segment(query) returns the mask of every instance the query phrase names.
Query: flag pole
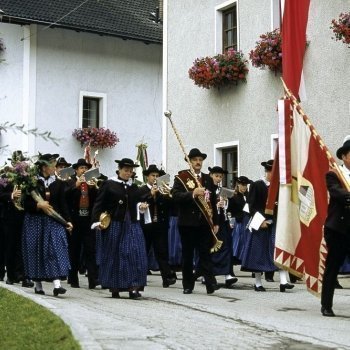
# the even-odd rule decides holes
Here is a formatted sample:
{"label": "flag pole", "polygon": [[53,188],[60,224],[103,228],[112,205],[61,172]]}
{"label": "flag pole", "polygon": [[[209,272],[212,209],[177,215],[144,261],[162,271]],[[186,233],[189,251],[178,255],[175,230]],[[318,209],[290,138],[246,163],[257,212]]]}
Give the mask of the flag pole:
{"label": "flag pole", "polygon": [[346,190],[350,192],[350,186],[345,178],[343,173],[340,169],[334,158],[320,136],[315,129],[311,122],[309,118],[304,112],[296,98],[291,92],[288,88],[282,77],[281,80],[286,94],[291,101],[295,107],[297,111],[302,117],[305,123],[309,128],[313,136],[325,152],[333,171],[335,171],[338,177],[342,183]]}

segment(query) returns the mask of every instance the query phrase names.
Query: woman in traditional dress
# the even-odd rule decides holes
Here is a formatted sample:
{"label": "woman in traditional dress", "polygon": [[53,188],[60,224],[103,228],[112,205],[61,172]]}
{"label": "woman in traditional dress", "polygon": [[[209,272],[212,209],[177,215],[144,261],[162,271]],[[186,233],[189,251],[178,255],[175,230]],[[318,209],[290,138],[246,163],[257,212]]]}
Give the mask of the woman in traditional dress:
{"label": "woman in traditional dress", "polygon": [[[261,292],[267,290],[262,286],[261,279],[262,272],[272,272],[278,270],[274,263],[275,229],[276,225],[275,221],[275,217],[270,217],[265,214],[265,209],[272,172],[273,160],[269,160],[261,163],[265,170],[265,178],[257,181],[250,185],[248,200],[249,208],[251,219],[247,229],[247,235],[248,237],[242,259],[242,270],[254,272],[255,276],[254,291]],[[284,293],[286,289],[291,289],[295,286],[287,282],[287,272],[283,270],[279,270],[280,278],[280,291]]]}
{"label": "woman in traditional dress", "polygon": [[229,199],[229,205],[227,211],[230,213],[234,223],[233,226],[232,236],[233,252],[233,265],[241,265],[243,253],[247,238],[246,231],[246,226],[249,220],[249,215],[246,203],[247,201],[248,190],[247,190],[250,180],[245,176],[235,177],[236,184],[236,188],[233,197]]}
{"label": "woman in traditional dress", "polygon": [[[59,154],[42,154],[36,163],[38,170],[37,186],[35,189],[36,194],[42,197],[34,199],[32,195],[26,195],[24,202],[25,215],[23,227],[23,236],[22,245],[25,274],[35,281],[35,294],[45,295],[41,281],[52,281],[54,286],[53,291],[54,296],[66,293],[66,289],[61,286],[61,280],[66,279],[70,268],[66,230],[71,231],[73,227],[70,221],[69,212],[66,201],[64,189],[65,184],[54,175],[56,162]],[[61,215],[60,219],[54,219],[53,211]]]}
{"label": "woman in traditional dress", "polygon": [[217,186],[217,207],[213,210],[218,210],[219,218],[219,230],[216,237],[223,242],[221,248],[216,252],[211,255],[213,266],[213,272],[215,276],[225,275],[225,286],[230,287],[237,282],[237,278],[234,276],[233,269],[232,237],[230,225],[227,215],[228,200],[219,196],[220,191],[219,187],[225,174],[229,173],[220,166],[208,167],[209,174],[212,178],[215,186]]}
{"label": "woman in traditional dress", "polygon": [[121,160],[115,160],[118,165],[117,177],[105,181],[100,189],[95,202],[92,215],[93,223],[93,227],[97,227],[102,213],[107,212],[111,217],[111,224],[105,229],[100,225],[101,230],[100,234],[104,236],[98,249],[99,265],[99,280],[102,286],[110,289],[112,293],[112,298],[119,298],[119,292],[128,291],[130,299],[136,299],[141,297],[139,291],[143,290],[146,284],[147,272],[147,258],[144,237],[141,227],[138,221],[138,207],[140,211],[146,210],[148,206],[146,203],[139,203],[142,194],[137,185],[132,182],[133,169],[138,166],[130,159],[124,158]]}

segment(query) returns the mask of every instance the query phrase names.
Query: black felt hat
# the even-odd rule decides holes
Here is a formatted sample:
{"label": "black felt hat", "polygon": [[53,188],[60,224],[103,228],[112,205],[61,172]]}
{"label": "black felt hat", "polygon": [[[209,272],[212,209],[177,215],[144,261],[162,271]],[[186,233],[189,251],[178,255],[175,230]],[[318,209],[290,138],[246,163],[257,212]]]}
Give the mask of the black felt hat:
{"label": "black felt hat", "polygon": [[117,162],[120,168],[121,168],[125,166],[134,167],[139,167],[139,165],[135,163],[134,162],[132,159],[127,158],[123,158],[120,160],[115,160],[116,164]]}
{"label": "black felt hat", "polygon": [[261,162],[261,164],[265,169],[267,171],[271,171],[273,166],[273,161],[271,158],[270,160],[263,162]]}
{"label": "black felt hat", "polygon": [[349,150],[350,152],[350,139],[349,139],[345,141],[342,147],[339,148],[336,152],[336,156],[340,159],[342,159],[342,156],[348,152]]}
{"label": "black felt hat", "polygon": [[73,164],[72,167],[74,169],[76,169],[81,166],[85,166],[89,168],[89,170],[92,166],[92,164],[88,163],[85,159],[81,158],[79,159],[78,159],[77,163]]}
{"label": "black felt hat", "polygon": [[210,168],[212,167],[208,167],[209,174],[210,173],[212,174],[217,173],[224,174],[228,174],[228,171],[223,169],[222,167],[218,166],[213,166],[215,167]]}
{"label": "black felt hat", "polygon": [[234,177],[235,182],[242,184],[242,185],[246,185],[250,183],[251,182],[248,177],[244,176],[240,176],[238,177]]}
{"label": "black felt hat", "polygon": [[159,170],[155,164],[150,164],[152,165],[149,165],[148,169],[147,169],[143,171],[143,175],[147,176],[151,173],[158,173],[160,176],[163,171],[160,168]]}
{"label": "black felt hat", "polygon": [[7,160],[10,160],[12,162],[19,162],[28,160],[28,158],[24,157],[24,156],[21,150],[17,150],[12,153],[12,158],[8,158]]}
{"label": "black felt hat", "polygon": [[71,163],[68,163],[65,159],[64,157],[59,157],[57,160],[56,166],[61,166],[63,165],[67,167],[71,166]]}
{"label": "black felt hat", "polygon": [[39,154],[38,160],[35,163],[35,164],[40,166],[43,165],[48,165],[51,161],[56,160],[59,156],[59,154],[52,154],[46,153],[48,154]]}
{"label": "black felt hat", "polygon": [[207,154],[202,153],[199,149],[195,148],[191,149],[188,155],[189,160],[190,159],[196,157],[202,157],[203,159],[203,160],[207,158]]}

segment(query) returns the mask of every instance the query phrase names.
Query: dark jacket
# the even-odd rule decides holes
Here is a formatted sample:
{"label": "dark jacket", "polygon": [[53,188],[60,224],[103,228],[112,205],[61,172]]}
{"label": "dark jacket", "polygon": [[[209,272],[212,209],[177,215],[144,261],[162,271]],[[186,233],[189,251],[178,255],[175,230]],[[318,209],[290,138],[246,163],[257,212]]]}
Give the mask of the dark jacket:
{"label": "dark jacket", "polygon": [[137,220],[137,203],[141,201],[141,193],[139,187],[134,184],[128,186],[113,180],[106,180],[100,188],[97,195],[96,201],[95,201],[92,213],[92,222],[98,222],[101,213],[108,212],[114,221],[125,221],[127,212],[130,216],[131,221],[136,222]]}
{"label": "dark jacket", "polygon": [[9,184],[5,187],[0,186],[0,202],[2,205],[2,211],[1,215],[3,218],[4,222],[11,222],[20,220],[23,221],[24,217],[24,211],[18,210],[15,206],[11,196],[14,188],[12,184]]}
{"label": "dark jacket", "polygon": [[[169,226],[169,220],[171,204],[171,198],[160,193],[156,193],[155,199],[151,194],[151,189],[147,185],[143,185],[145,186],[140,187],[141,202],[147,202],[149,205],[150,214],[153,221],[153,219],[155,212],[155,207],[157,210],[157,223],[163,225],[167,227]],[[142,214],[140,222],[143,227],[144,224],[144,217]],[[146,224],[149,225],[151,224]]]}
{"label": "dark jacket", "polygon": [[[81,193],[81,189],[80,187],[76,187],[76,182],[77,180],[75,176],[65,182],[66,184],[66,196],[70,211],[73,220],[75,221],[80,218],[79,217],[79,209]],[[93,207],[97,194],[97,190],[96,188],[92,186],[88,186],[89,204],[89,217],[91,217]]]}
{"label": "dark jacket", "polygon": [[325,226],[333,230],[341,233],[350,235],[350,194],[347,190],[343,188],[340,181],[337,176],[334,172],[331,171],[326,174],[326,181],[327,187],[330,197],[328,208],[328,212],[327,217],[325,222]]}
{"label": "dark jacket", "polygon": [[231,216],[235,218],[236,222],[242,222],[245,213],[243,209],[246,203],[247,195],[248,197],[248,192],[246,192],[244,196],[241,192],[236,192],[233,197],[229,199],[229,203],[227,211],[231,213]]}
{"label": "dark jacket", "polygon": [[[60,214],[66,221],[71,221],[71,218],[68,207],[65,194],[65,188],[66,184],[61,180],[57,179],[49,185],[48,189],[50,194],[48,199],[46,196],[45,186],[43,182],[39,178],[37,185],[36,192],[38,192],[44,200],[47,200],[56,212]],[[47,215],[42,211],[37,209],[37,202],[33,199],[31,195],[26,195],[24,201],[24,207],[26,212],[32,214]]]}
{"label": "dark jacket", "polygon": [[[172,190],[172,194],[174,202],[178,207],[178,226],[197,226],[206,225],[207,223],[206,219],[197,205],[193,197],[192,191],[187,191],[180,180],[176,176],[175,178],[174,185]],[[210,194],[210,200],[213,211],[213,222],[215,226],[219,224],[218,212],[216,206],[216,187],[213,182],[212,178],[207,174],[201,173],[201,180],[202,186],[209,190]]]}

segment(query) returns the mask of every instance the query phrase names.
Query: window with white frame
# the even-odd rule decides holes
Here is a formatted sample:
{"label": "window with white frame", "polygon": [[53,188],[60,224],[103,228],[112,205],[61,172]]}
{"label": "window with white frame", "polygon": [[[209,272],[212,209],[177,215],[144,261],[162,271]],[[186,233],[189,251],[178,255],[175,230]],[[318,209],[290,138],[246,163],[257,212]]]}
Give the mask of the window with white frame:
{"label": "window with white frame", "polygon": [[282,16],[284,4],[284,0],[270,0],[271,2],[271,30],[273,30],[281,27],[282,20]]}
{"label": "window with white frame", "polygon": [[278,134],[272,134],[271,137],[271,159],[274,159],[277,147],[278,147]]}
{"label": "window with white frame", "polygon": [[214,145],[214,159],[215,165],[219,165],[224,169],[228,171],[228,174],[224,177],[222,185],[229,188],[233,188],[234,184],[234,178],[239,176],[239,162],[238,164],[239,157],[239,145],[237,141],[232,142],[224,143]]}
{"label": "window with white frame", "polygon": [[107,95],[104,93],[97,93],[91,92],[81,91],[79,101],[79,123],[80,127],[84,128],[93,127],[99,128],[107,125]]}
{"label": "window with white frame", "polygon": [[239,38],[238,21],[238,9],[237,0],[229,0],[215,7],[216,37],[216,53],[222,53],[226,51],[231,48],[238,50],[239,45],[238,36]]}

